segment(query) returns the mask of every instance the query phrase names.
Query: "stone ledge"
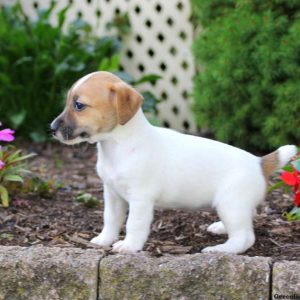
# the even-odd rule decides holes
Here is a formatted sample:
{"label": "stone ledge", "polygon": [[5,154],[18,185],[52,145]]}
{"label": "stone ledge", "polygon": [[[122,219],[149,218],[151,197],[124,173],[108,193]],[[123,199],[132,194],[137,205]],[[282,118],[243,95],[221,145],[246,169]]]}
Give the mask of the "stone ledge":
{"label": "stone ledge", "polygon": [[61,300],[93,300],[97,299],[98,272],[99,262],[102,256],[97,250],[85,250],[74,248],[66,248],[34,247],[25,248],[12,246],[10,247],[0,247],[0,300]]}
{"label": "stone ledge", "polygon": [[282,261],[274,263],[273,268],[272,289],[273,299],[276,299],[276,295],[281,295],[290,296],[297,295],[297,298],[293,297],[284,299],[300,299],[300,261]]}
{"label": "stone ledge", "polygon": [[101,300],[170,299],[191,300],[230,299],[270,299],[270,290],[274,299],[288,299],[286,298],[276,298],[275,295],[292,296],[300,296],[300,261],[285,261],[277,262],[272,266],[271,258],[259,257],[251,257],[235,255],[202,253],[190,255],[174,256],[168,255],[158,258],[149,256],[146,252],[133,255],[114,255],[104,256],[101,250],[86,250],[75,248],[60,248],[37,246],[26,248],[12,246],[10,247],[0,246],[0,300]]}
{"label": "stone ledge", "polygon": [[103,258],[100,263],[100,275],[101,281],[99,289],[99,295],[102,300],[126,299],[130,300],[139,299],[182,299],[208,300],[211,299],[250,299],[269,299],[270,285],[271,259],[262,257],[251,257],[223,254],[213,254],[205,253],[201,254],[186,255],[177,257],[171,256],[165,256],[158,258],[154,258],[143,254],[133,255],[116,255]]}

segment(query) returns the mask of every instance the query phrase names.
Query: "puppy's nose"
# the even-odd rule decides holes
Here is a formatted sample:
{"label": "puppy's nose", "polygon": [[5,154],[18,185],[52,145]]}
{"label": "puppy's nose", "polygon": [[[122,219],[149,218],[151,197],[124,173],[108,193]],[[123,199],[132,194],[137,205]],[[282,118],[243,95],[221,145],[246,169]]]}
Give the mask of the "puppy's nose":
{"label": "puppy's nose", "polygon": [[55,135],[60,126],[62,126],[64,122],[62,119],[56,119],[51,123],[50,128],[50,130],[52,135]]}

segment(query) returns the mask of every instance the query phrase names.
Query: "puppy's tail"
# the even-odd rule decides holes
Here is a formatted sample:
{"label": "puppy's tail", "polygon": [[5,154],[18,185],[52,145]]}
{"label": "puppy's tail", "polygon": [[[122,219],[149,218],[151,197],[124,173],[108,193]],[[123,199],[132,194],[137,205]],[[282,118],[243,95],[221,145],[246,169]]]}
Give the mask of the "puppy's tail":
{"label": "puppy's tail", "polygon": [[286,165],[291,158],[297,154],[297,147],[294,145],[286,145],[279,148],[275,151],[269,154],[262,157],[261,160],[261,164],[263,173],[265,177],[266,178],[267,178],[273,174],[277,169],[281,168]]}

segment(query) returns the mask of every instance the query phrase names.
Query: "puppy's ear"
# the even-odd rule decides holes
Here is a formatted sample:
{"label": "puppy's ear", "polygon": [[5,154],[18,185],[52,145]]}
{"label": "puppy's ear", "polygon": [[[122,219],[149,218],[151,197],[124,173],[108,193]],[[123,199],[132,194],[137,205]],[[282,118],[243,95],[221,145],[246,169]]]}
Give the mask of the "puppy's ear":
{"label": "puppy's ear", "polygon": [[143,97],[135,89],[123,82],[119,82],[110,86],[110,90],[116,110],[119,124],[122,125],[126,124],[137,112],[141,106],[143,101]]}

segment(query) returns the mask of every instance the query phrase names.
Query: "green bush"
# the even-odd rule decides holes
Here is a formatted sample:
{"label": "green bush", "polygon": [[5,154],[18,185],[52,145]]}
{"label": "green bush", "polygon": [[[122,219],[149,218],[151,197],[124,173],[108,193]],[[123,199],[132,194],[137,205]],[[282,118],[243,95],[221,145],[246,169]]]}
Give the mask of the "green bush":
{"label": "green bush", "polygon": [[243,0],[238,1],[204,0],[200,1],[192,0],[198,16],[199,23],[203,24],[203,31],[194,44],[194,52],[200,71],[196,77],[194,93],[195,101],[194,110],[196,114],[197,122],[200,127],[207,127],[213,131],[217,139],[251,150],[265,151],[287,143],[296,143],[300,137],[298,112],[300,108],[300,41],[299,37],[300,27],[300,1],[287,1],[279,0],[273,1]]}
{"label": "green bush", "polygon": [[[66,26],[65,17],[70,5],[57,13],[57,25],[51,25],[49,19],[53,13],[55,2],[46,10],[39,10],[37,20],[31,20],[26,17],[20,4],[0,8],[0,120],[8,126],[18,130],[19,134],[25,137],[30,137],[36,141],[46,140],[49,123],[63,109],[66,91],[77,79],[90,72],[98,70],[118,71],[119,67],[120,52],[122,44],[121,40],[115,36],[97,38],[92,35],[91,25],[78,18]],[[148,91],[145,95],[147,109],[155,110],[156,99]],[[137,83],[144,81],[153,82],[157,80],[159,76],[151,75],[138,80]],[[127,74],[123,72],[118,73],[133,84],[136,82]]]}

